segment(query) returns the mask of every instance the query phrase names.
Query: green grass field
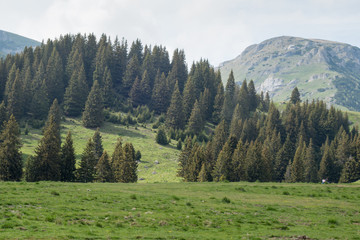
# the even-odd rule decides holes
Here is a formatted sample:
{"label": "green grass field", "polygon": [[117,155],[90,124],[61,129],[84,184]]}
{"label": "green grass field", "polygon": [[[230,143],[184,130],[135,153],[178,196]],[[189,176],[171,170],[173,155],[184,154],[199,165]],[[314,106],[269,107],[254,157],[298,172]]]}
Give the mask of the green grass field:
{"label": "green grass field", "polygon": [[[113,151],[118,138],[122,138],[123,142],[132,142],[136,150],[140,150],[142,157],[138,169],[138,177],[145,180],[139,180],[139,182],[179,182],[180,178],[176,177],[176,173],[178,165],[177,161],[180,151],[176,149],[177,142],[173,141],[167,146],[161,146],[155,142],[155,130],[152,130],[150,123],[146,128],[130,126],[129,128],[123,126],[105,122],[100,131],[102,136],[104,149],[111,155]],[[61,124],[61,133],[63,142],[68,131],[71,130],[77,159],[79,162],[83,151],[89,138],[93,136],[95,129],[89,129],[82,127],[80,119],[74,119],[68,118],[63,122]],[[23,145],[22,150],[25,159],[30,155],[34,155],[34,151],[41,137],[41,130],[31,129],[28,135],[24,135],[24,129],[22,129],[22,141]],[[159,164],[155,164],[156,160]]]}
{"label": "green grass field", "polygon": [[48,182],[28,183],[0,182],[0,239],[297,239],[302,236],[312,239],[360,239],[360,184],[335,185],[309,184],[251,183],[151,183],[146,184],[94,183],[70,183]]}

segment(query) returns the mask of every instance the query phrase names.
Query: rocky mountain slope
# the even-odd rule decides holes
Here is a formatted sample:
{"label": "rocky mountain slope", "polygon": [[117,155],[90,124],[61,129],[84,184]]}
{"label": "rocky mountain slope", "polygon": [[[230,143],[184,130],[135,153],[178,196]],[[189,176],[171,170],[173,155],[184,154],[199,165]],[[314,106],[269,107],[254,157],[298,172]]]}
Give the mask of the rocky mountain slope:
{"label": "rocky mountain slope", "polygon": [[0,30],[0,58],[2,57],[6,57],[7,54],[13,54],[19,52],[21,52],[25,47],[26,46],[32,46],[34,47],[40,45],[40,42],[15,34],[8,32]]}
{"label": "rocky mountain slope", "polygon": [[293,88],[297,86],[301,94],[302,99],[322,99],[329,103],[346,109],[360,111],[360,49],[347,44],[315,39],[307,39],[283,36],[267,40],[261,43],[250,46],[243,51],[239,56],[232,60],[223,63],[219,66],[224,81],[228,79],[229,72],[233,69],[236,81],[241,82],[245,79],[253,79],[258,91],[269,92],[274,101],[278,102],[287,101]]}

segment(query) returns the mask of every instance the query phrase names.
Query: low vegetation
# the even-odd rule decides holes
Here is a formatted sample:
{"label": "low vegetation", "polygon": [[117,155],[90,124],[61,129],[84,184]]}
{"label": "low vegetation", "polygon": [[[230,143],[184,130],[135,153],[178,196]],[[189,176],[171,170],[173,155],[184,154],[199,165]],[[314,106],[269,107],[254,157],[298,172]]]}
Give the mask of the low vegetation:
{"label": "low vegetation", "polygon": [[33,183],[19,182],[0,182],[0,222],[0,239],[166,239],[301,239],[358,239],[360,219],[360,183],[343,185],[323,184],[237,183],[155,183],[151,184],[93,183],[76,183],[42,182]]}

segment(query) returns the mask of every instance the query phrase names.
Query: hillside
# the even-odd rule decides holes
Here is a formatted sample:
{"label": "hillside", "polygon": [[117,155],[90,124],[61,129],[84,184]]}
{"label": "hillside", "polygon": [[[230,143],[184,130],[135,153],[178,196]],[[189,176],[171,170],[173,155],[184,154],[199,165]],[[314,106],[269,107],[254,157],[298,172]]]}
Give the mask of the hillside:
{"label": "hillside", "polygon": [[239,56],[232,60],[222,63],[219,67],[221,71],[223,81],[226,81],[231,69],[233,69],[236,81],[240,82],[245,79],[253,79],[258,91],[268,91],[273,99],[278,102],[287,101],[293,88],[297,86],[303,99],[321,99],[333,105],[339,106],[351,110],[360,111],[360,49],[347,44],[322,40],[312,39],[307,39],[283,36],[267,40],[261,43],[250,46],[243,51]]}
{"label": "hillside", "polygon": [[34,47],[40,45],[40,42],[31,39],[12,33],[1,30],[0,31],[0,58],[4,57],[8,54],[12,54],[15,53],[20,52],[27,46],[32,46]]}

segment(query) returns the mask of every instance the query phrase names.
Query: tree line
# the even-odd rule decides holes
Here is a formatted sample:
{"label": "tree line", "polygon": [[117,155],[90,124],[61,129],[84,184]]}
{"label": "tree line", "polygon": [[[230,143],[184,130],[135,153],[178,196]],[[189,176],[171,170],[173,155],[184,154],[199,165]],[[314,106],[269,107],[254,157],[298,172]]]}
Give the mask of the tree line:
{"label": "tree line", "polygon": [[120,138],[117,143],[111,158],[103,148],[101,135],[98,128],[93,137],[89,139],[84,150],[78,167],[76,167],[76,161],[71,132],[69,131],[64,142],[61,146],[60,127],[60,109],[56,98],[50,109],[47,121],[43,130],[43,135],[35,151],[35,155],[28,158],[25,165],[25,173],[24,169],[21,150],[20,131],[19,126],[13,114],[4,125],[0,137],[0,180],[7,181],[19,181],[23,179],[30,182],[38,181],[91,182],[95,181],[100,182],[137,182],[137,162],[135,149],[131,143],[122,143]]}
{"label": "tree line", "polygon": [[[178,175],[186,181],[237,181],[318,182],[322,179],[332,182],[353,182],[360,179],[360,137],[357,128],[349,129],[349,122],[347,114],[332,107],[328,108],[323,101],[301,102],[300,94],[297,88],[294,89],[285,110],[281,113],[272,101],[269,106],[261,104],[261,97],[256,99],[249,90],[246,80],[242,83],[239,91],[234,86],[232,72],[229,78],[226,88],[223,108],[220,116],[222,120],[216,127],[214,134],[210,137],[210,141],[201,143],[194,137],[187,137],[184,147],[180,155]],[[228,100],[230,104],[224,103]]]}

